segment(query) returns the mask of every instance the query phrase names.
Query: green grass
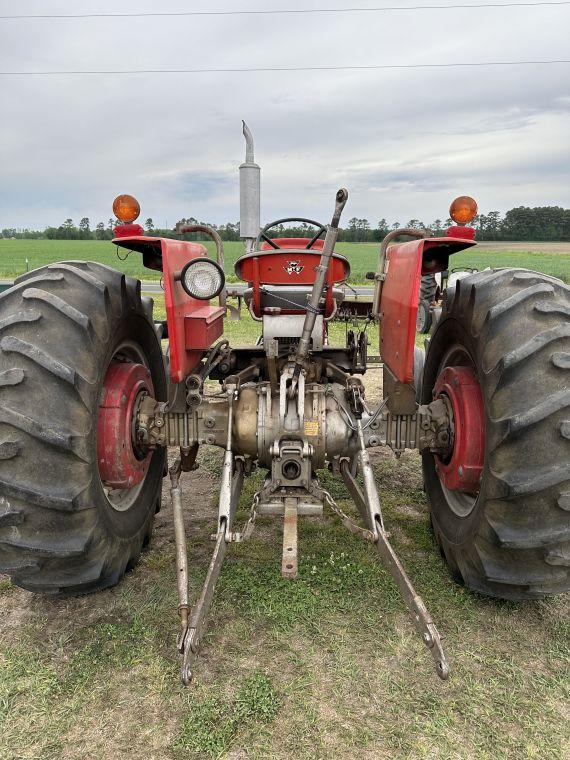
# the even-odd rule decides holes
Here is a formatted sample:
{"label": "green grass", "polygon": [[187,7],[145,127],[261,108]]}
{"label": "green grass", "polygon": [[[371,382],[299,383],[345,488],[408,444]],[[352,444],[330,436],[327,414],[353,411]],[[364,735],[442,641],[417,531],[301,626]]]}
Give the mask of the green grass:
{"label": "green grass", "polygon": [[198,689],[199,699],[193,702],[187,714],[181,722],[179,734],[173,748],[175,757],[187,758],[190,752],[198,756],[219,757],[230,749],[241,731],[257,729],[271,722],[279,711],[281,699],[267,676],[260,671],[255,671],[241,681],[234,694],[228,697],[220,693],[218,689]]}
{"label": "green grass", "polygon": [[[78,259],[97,261],[116,268],[130,275],[144,279],[160,279],[160,273],[143,268],[141,254],[131,253],[124,261],[118,260],[116,247],[109,242],[88,241],[36,240],[0,240],[0,278],[12,278],[26,271],[27,265],[30,270],[55,261]],[[473,267],[481,269],[488,267],[520,267],[538,270],[561,278],[570,283],[570,244],[567,252],[561,253],[546,252],[540,248],[540,244],[528,244],[535,246],[534,250],[524,251],[504,251],[502,243],[496,251],[475,249],[454,255],[451,259],[450,267]],[[366,272],[375,269],[378,251],[377,244],[339,243],[336,249],[350,260],[351,268],[351,283],[364,284]],[[226,274],[229,282],[236,281],[233,269],[235,261],[243,252],[242,243],[225,243]],[[212,244],[206,243],[207,248],[212,252]],[[119,249],[121,257],[128,252]]]}
{"label": "green grass", "polygon": [[[188,690],[178,685],[177,628],[174,553],[167,496],[152,543],[137,569],[116,589],[79,600],[41,600],[9,585],[0,585],[0,759],[41,760],[150,757],[174,759],[234,758],[320,760],[351,756],[357,758],[562,758],[566,756],[569,652],[568,601],[563,598],[523,604],[504,603],[480,597],[453,583],[429,531],[418,455],[407,452],[399,462],[387,455],[377,458],[374,466],[393,543],[443,634],[452,672],[448,683],[437,680],[431,659],[413,630],[398,593],[371,546],[345,530],[335,516],[299,521],[300,577],[292,582],[280,578],[281,521],[263,516],[249,542],[231,546],[221,574],[193,684]],[[220,452],[209,452],[200,458],[203,470],[187,477],[191,600],[196,599],[209,562]],[[343,485],[324,472],[323,481],[344,509],[355,514]],[[238,524],[244,520],[261,475],[257,474],[247,482],[239,507]],[[197,482],[209,483],[210,505],[192,498]]]}
{"label": "green grass", "polygon": [[480,251],[476,248],[450,256],[450,268],[476,268],[480,270],[487,268],[522,268],[534,270],[560,278],[566,283],[570,283],[570,245],[567,253],[549,253],[539,249],[540,244],[535,244],[538,249],[528,251],[488,250]]}

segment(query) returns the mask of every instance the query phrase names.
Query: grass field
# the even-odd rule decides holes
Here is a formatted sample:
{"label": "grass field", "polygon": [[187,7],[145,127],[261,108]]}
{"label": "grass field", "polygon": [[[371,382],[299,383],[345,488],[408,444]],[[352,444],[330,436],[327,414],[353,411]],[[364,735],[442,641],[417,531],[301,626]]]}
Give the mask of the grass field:
{"label": "grass field", "polygon": [[[125,261],[118,260],[116,247],[109,242],[89,241],[25,240],[2,240],[0,242],[0,278],[12,278],[25,271],[51,262],[69,259],[84,259],[98,261],[114,267],[130,275],[145,279],[159,279],[159,273],[143,268],[140,254],[131,253]],[[474,249],[454,255],[451,259],[450,267],[472,267],[483,269],[490,266],[503,267],[522,267],[544,272],[570,282],[570,243],[482,243]],[[374,244],[340,243],[337,250],[347,256],[351,265],[351,282],[358,284],[365,283],[365,273],[375,268],[379,246]],[[228,281],[236,281],[232,266],[243,251],[242,243],[225,243],[226,273]]]}
{"label": "grass field", "polygon": [[[567,596],[519,605],[483,598],[453,583],[429,528],[419,455],[409,451],[397,461],[388,450],[373,450],[373,464],[387,524],[396,549],[441,631],[452,671],[449,682],[437,680],[431,660],[411,626],[400,596],[369,545],[343,528],[336,517],[301,518],[299,526],[300,574],[295,582],[280,579],[281,521],[260,517],[251,541],[228,548],[193,685],[185,690],[178,684],[178,660],[175,649],[178,628],[172,514],[166,487],[151,546],[136,569],[115,589],[79,599],[51,600],[33,596],[0,577],[0,760],[206,760],[213,758],[232,760],[383,760],[389,758],[456,760],[518,758],[563,760],[569,756],[570,650],[569,604]],[[196,599],[208,567],[221,464],[219,452],[202,449],[199,470],[183,476],[183,491],[189,544],[191,601]],[[234,343],[252,343],[260,328],[249,317],[227,324],[226,336]],[[343,509],[355,514],[343,485],[323,472],[324,484]],[[237,522],[245,520],[260,474],[246,481]],[[380,395],[379,371],[372,371],[366,376],[367,392],[372,401]],[[334,340],[342,340],[343,326],[336,324]],[[164,311],[159,297],[156,316]]]}

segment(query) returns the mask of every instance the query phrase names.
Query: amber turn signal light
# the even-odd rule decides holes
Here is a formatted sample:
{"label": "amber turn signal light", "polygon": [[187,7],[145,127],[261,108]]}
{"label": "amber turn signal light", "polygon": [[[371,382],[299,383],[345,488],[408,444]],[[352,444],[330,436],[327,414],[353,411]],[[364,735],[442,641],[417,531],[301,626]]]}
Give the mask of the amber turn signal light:
{"label": "amber turn signal light", "polygon": [[477,213],[478,208],[476,202],[472,197],[466,196],[460,196],[454,200],[451,204],[449,212],[451,219],[458,224],[461,225],[467,224],[473,220]]}
{"label": "amber turn signal light", "polygon": [[132,196],[127,194],[123,194],[116,197],[113,203],[113,212],[118,220],[125,224],[133,223],[138,217],[140,213],[140,206],[137,200]]}

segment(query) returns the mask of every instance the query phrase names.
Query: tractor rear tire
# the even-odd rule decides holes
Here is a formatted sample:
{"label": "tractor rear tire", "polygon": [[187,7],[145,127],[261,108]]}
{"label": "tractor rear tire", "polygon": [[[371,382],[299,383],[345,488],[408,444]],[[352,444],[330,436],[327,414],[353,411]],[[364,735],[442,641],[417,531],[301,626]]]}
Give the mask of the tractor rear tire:
{"label": "tractor rear tire", "polygon": [[471,494],[449,490],[438,477],[438,460],[430,451],[422,454],[424,480],[435,536],[455,579],[482,594],[512,600],[534,599],[570,590],[570,288],[555,278],[526,270],[498,269],[476,273],[461,280],[447,290],[440,319],[430,341],[425,364],[422,394],[423,403],[432,402],[437,379],[445,366],[470,365],[479,382],[484,409],[485,451],[479,491]]}
{"label": "tractor rear tire", "polygon": [[420,300],[418,306],[418,310],[416,324],[416,331],[420,334],[426,334],[430,331],[432,323],[432,316],[431,305],[428,301]]}
{"label": "tractor rear tire", "polygon": [[438,284],[434,274],[429,274],[427,275],[422,275],[420,285],[420,300],[423,300],[430,304],[434,301],[436,295]]}
{"label": "tractor rear tire", "polygon": [[432,304],[435,299],[438,285],[434,274],[422,275],[420,285],[420,290],[416,331],[421,334],[426,334],[430,331],[432,323]]}
{"label": "tractor rear tire", "polygon": [[44,266],[17,279],[14,286],[0,296],[0,572],[10,575],[14,584],[37,593],[56,595],[83,594],[114,585],[136,564],[143,546],[150,540],[154,516],[159,507],[166,450],[158,450],[151,456],[142,482],[128,490],[124,501],[115,503],[100,479],[97,452],[98,413],[105,375],[111,361],[129,361],[134,353],[149,370],[157,399],[166,398],[166,380],[161,347],[152,322],[152,300],[140,298],[140,282],[108,267],[93,263],[73,261]]}

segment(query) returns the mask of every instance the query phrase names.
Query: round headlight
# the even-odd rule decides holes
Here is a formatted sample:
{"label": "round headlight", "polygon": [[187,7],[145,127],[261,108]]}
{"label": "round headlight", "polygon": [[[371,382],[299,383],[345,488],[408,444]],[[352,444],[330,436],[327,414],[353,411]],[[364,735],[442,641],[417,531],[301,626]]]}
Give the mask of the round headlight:
{"label": "round headlight", "polygon": [[222,268],[215,262],[208,258],[198,258],[192,260],[186,264],[182,270],[180,277],[182,286],[187,294],[192,297],[201,300],[209,300],[217,296],[223,288],[225,283],[225,277]]}

